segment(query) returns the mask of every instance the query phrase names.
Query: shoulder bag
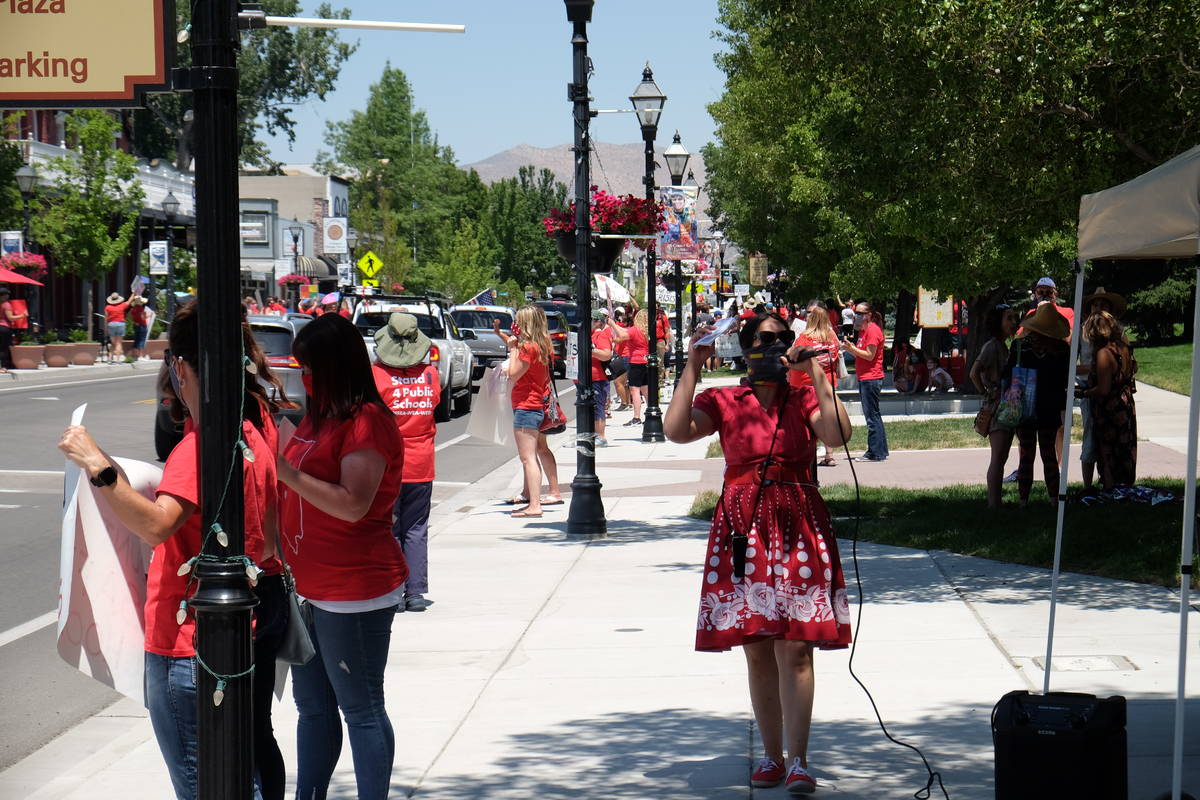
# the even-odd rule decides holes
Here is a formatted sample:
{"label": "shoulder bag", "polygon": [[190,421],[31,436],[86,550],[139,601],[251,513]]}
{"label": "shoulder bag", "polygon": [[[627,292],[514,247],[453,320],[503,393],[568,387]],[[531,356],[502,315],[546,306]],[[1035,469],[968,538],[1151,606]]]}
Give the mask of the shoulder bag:
{"label": "shoulder bag", "polygon": [[539,428],[539,433],[556,434],[566,431],[567,418],[560,404],[556,386],[553,377],[550,377],[550,391],[544,397],[543,420]]}
{"label": "shoulder bag", "polygon": [[276,655],[276,661],[294,665],[303,665],[312,659],[316,652],[308,627],[310,612],[309,603],[300,601],[296,592],[294,580],[289,566],[283,553],[284,547],[277,534],[277,549],[278,557],[283,566],[283,580],[287,599],[288,619],[286,628]]}
{"label": "shoulder bag", "polygon": [[999,401],[996,417],[998,424],[1014,429],[1023,423],[1036,419],[1037,370],[1021,366],[1021,357],[1026,345],[1023,340],[1017,344],[1017,357],[1008,386],[1004,389]]}

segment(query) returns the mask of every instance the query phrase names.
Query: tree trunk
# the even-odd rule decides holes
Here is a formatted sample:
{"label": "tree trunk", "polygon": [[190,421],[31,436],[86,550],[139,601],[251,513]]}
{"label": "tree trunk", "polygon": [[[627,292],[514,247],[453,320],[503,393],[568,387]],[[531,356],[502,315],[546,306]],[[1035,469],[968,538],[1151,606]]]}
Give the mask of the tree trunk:
{"label": "tree trunk", "polygon": [[989,312],[1008,295],[1011,287],[1003,286],[984,294],[971,297],[968,301],[968,314],[966,344],[966,367],[969,372],[971,366],[989,337],[985,328],[986,319]]}
{"label": "tree trunk", "polygon": [[915,329],[913,318],[916,305],[916,296],[906,289],[900,289],[896,303],[896,321],[894,333],[894,343],[906,343],[910,341]]}

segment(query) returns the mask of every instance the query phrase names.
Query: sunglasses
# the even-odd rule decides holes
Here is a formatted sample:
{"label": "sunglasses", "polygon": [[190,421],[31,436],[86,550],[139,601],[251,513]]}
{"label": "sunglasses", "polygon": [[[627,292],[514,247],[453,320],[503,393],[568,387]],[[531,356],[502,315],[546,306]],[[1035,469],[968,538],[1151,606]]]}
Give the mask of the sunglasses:
{"label": "sunglasses", "polygon": [[175,396],[178,400],[182,401],[182,397],[179,377],[176,369],[175,362],[177,357],[168,349],[164,351],[164,361],[172,390]]}
{"label": "sunglasses", "polygon": [[795,332],[790,330],[786,330],[781,332],[767,331],[758,332],[755,337],[762,345],[769,346],[777,341],[787,346],[791,346],[795,339]]}

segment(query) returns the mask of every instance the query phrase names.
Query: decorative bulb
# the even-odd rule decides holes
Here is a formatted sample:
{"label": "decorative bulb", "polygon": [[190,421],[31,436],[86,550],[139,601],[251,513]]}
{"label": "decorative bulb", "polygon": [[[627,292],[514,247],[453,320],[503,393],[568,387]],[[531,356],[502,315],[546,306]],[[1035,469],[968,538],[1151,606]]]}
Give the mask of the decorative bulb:
{"label": "decorative bulb", "polygon": [[213,700],[214,706],[218,707],[222,704],[225,694],[224,690],[227,684],[224,680],[218,680],[216,688],[213,694]]}
{"label": "decorative bulb", "polygon": [[242,455],[247,462],[251,463],[255,463],[255,456],[251,448],[244,441],[240,440],[238,444],[242,451]]}
{"label": "decorative bulb", "polygon": [[179,568],[177,572],[177,576],[182,576],[186,575],[191,571],[192,567],[192,561],[190,560],[183,563]]}
{"label": "decorative bulb", "polygon": [[228,537],[224,530],[218,530],[216,536],[218,543],[223,547],[228,547],[229,543]]}
{"label": "decorative bulb", "polygon": [[186,601],[181,601],[176,615],[177,625],[183,625],[186,620],[187,613],[186,610]]}

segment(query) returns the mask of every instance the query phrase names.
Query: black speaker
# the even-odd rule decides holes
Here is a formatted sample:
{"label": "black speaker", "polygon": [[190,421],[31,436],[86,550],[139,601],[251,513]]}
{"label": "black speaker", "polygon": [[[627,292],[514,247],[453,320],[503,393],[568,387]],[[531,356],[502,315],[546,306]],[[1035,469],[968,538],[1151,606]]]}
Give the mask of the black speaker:
{"label": "black speaker", "polygon": [[1126,700],[1121,695],[1102,699],[1087,694],[1060,692],[1038,695],[1024,691],[1013,691],[1003,696],[993,709],[992,728],[995,753],[995,800],[1067,800],[1072,797],[1091,800],[1127,800]]}

